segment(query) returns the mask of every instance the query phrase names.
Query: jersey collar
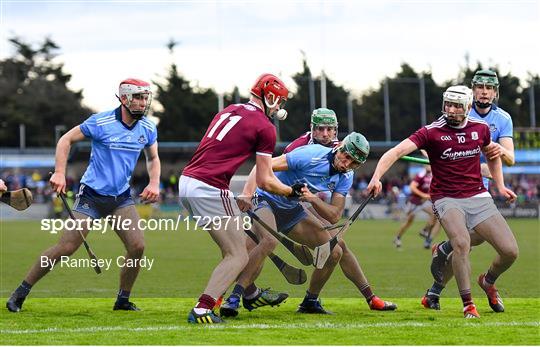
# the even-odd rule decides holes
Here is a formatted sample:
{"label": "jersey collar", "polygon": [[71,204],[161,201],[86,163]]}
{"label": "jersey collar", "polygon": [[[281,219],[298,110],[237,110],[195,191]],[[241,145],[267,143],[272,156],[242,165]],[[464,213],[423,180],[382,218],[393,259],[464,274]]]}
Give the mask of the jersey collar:
{"label": "jersey collar", "polygon": [[453,129],[462,129],[466,127],[468,123],[468,117],[466,117],[463,124],[458,126],[454,126],[447,124],[447,126]]}
{"label": "jersey collar", "polygon": [[482,114],[478,112],[476,105],[473,102],[473,109],[475,110],[476,114],[482,118],[483,118],[487,117],[490,113],[491,111],[495,111],[497,109],[497,105],[493,103],[491,105],[490,109],[486,114]]}
{"label": "jersey collar", "polygon": [[254,106],[260,110],[264,112],[261,106],[260,107],[257,103],[250,101],[252,100],[248,101],[249,102],[247,103],[253,106]]}
{"label": "jersey collar", "polygon": [[329,176],[334,176],[332,175],[340,174],[341,172],[335,169],[333,165],[335,155],[335,151],[333,150],[332,150],[327,154],[327,158],[329,163]]}
{"label": "jersey collar", "polygon": [[137,119],[131,126],[130,126],[123,122],[122,117],[121,106],[119,106],[115,111],[116,120],[118,120],[126,129],[131,130],[137,125],[138,121]]}

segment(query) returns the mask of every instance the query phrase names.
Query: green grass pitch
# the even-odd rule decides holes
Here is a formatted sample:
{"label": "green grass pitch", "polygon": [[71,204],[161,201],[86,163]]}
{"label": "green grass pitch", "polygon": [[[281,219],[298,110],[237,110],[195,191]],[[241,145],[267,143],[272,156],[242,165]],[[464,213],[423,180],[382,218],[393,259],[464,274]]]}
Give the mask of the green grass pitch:
{"label": "green grass pitch", "polygon": [[[186,323],[187,314],[195,302],[219,257],[217,247],[204,232],[185,231],[147,232],[145,256],[155,259],[152,270],[142,269],[132,294],[132,300],[141,308],[142,312],[118,312],[112,310],[118,284],[118,267],[114,266],[97,276],[91,268],[57,268],[35,286],[19,314],[11,314],[4,308],[0,310],[0,343],[4,345],[41,344],[116,345],[133,344],[144,345],[187,344],[220,345],[238,344],[243,345],[357,345],[417,344],[430,345],[540,345],[540,224],[538,220],[513,219],[508,221],[520,245],[520,256],[514,266],[498,280],[497,285],[506,305],[506,313],[497,314],[492,312],[482,291],[475,283],[476,277],[487,268],[495,252],[488,244],[481,245],[472,252],[473,295],[482,318],[474,321],[463,319],[455,281],[450,282],[443,294],[441,311],[426,310],[420,304],[420,298],[431,283],[429,271],[430,252],[424,249],[417,233],[423,223],[417,221],[404,237],[402,250],[395,249],[391,241],[399,223],[394,221],[358,220],[347,233],[345,239],[358,258],[376,294],[399,305],[397,312],[371,312],[356,288],[346,279],[338,267],[321,295],[325,308],[334,312],[333,316],[296,315],[295,310],[308,286],[290,286],[273,265],[268,261],[257,284],[288,292],[291,296],[281,307],[263,308],[250,312],[242,309],[238,317],[218,326],[191,326]],[[0,290],[4,301],[22,279],[41,251],[53,244],[58,237],[39,230],[39,222],[2,222],[0,226]],[[123,246],[114,233],[92,234],[87,238],[98,257],[115,259],[123,253]],[[280,246],[276,252],[292,264],[300,265]],[[72,258],[86,259],[86,253],[82,247]]]}

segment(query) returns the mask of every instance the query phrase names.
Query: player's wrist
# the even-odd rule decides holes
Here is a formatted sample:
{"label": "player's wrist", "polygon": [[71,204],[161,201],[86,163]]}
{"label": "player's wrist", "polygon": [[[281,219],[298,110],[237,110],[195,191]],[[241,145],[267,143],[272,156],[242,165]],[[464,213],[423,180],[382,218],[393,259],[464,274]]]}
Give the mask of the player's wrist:
{"label": "player's wrist", "polygon": [[294,193],[294,192],[293,188],[289,186],[286,190],[286,194],[284,194],[288,197],[293,197]]}
{"label": "player's wrist", "polygon": [[242,191],[240,195],[239,194],[239,198],[251,198],[254,194],[254,192],[250,192]]}

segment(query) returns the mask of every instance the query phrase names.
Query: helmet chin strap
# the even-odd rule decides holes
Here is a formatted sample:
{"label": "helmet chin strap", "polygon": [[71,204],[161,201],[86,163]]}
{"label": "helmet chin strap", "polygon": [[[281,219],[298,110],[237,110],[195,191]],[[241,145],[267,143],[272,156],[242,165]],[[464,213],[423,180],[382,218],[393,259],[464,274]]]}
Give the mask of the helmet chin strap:
{"label": "helmet chin strap", "polygon": [[140,120],[144,116],[144,112],[132,112],[129,108],[124,105],[121,105],[127,110],[131,117],[135,119],[136,120]]}
{"label": "helmet chin strap", "polygon": [[144,111],[140,112],[141,113],[135,112],[135,113],[130,110],[127,106],[123,104],[120,98],[120,97],[117,96],[119,95],[115,95],[120,102],[122,107],[124,107],[133,119],[138,120],[142,119],[142,118],[144,115]]}
{"label": "helmet chin strap", "polygon": [[262,100],[261,100],[263,105],[263,109],[266,116],[272,120],[274,119],[274,116],[275,112],[272,114],[269,113],[269,108],[266,103],[266,97],[263,91],[262,94]]}
{"label": "helmet chin strap", "polygon": [[487,103],[483,103],[479,101],[474,101],[475,105],[480,108],[482,109],[489,108],[492,104],[491,102]]}
{"label": "helmet chin strap", "polygon": [[263,108],[265,115],[271,119],[274,118],[268,114],[268,107],[266,105],[265,95],[263,91],[261,91],[261,103],[263,104]]}

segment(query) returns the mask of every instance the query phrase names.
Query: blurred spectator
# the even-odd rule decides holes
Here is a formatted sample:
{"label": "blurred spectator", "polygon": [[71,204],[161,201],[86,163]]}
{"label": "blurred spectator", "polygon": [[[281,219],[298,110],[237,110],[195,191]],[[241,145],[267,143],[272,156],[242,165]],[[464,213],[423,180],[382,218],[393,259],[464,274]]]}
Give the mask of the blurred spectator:
{"label": "blurred spectator", "polygon": [[[14,190],[26,187],[32,191],[35,203],[47,203],[52,201],[52,193],[48,181],[48,169],[6,169],[0,172],[0,178],[4,181],[9,190]],[[410,179],[406,173],[402,175],[390,177],[383,180],[383,192],[376,200],[389,206],[388,213],[397,217],[398,212],[394,211],[399,208],[399,202],[405,199],[410,193],[408,186]],[[513,174],[505,176],[505,181],[510,189],[514,190],[518,196],[518,204],[526,202],[540,202],[540,175]],[[162,203],[176,205],[178,193],[178,175],[171,171],[163,178],[160,186]],[[362,194],[367,186],[367,176],[361,174],[355,178],[350,194],[353,203],[359,203],[365,198]],[[148,177],[144,175],[133,175],[132,180],[132,195],[137,197],[148,183]],[[75,194],[79,188],[80,177],[66,176],[67,190]],[[497,191],[490,186],[490,192],[495,200],[500,199]]]}

